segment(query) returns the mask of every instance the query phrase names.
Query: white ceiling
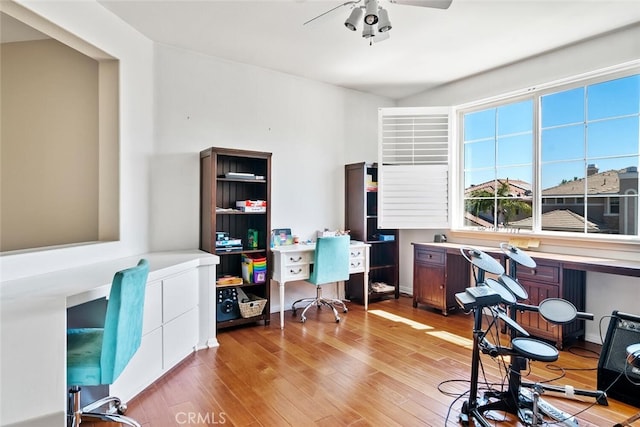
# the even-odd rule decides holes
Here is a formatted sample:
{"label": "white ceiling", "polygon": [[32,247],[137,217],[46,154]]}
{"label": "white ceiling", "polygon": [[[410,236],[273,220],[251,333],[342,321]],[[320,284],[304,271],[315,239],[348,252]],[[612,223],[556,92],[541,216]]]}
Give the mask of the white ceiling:
{"label": "white ceiling", "polygon": [[498,1],[476,0],[455,0],[447,10],[392,4],[387,0],[379,1],[388,11],[393,27],[389,39],[372,45],[361,36],[361,31],[349,32],[343,24],[351,9],[347,5],[307,25],[302,23],[344,2],[320,0],[240,1],[100,0],[101,4],[154,41],[230,60],[266,68],[396,99],[405,97],[439,85],[511,63],[615,29],[640,22],[640,0],[504,0]]}

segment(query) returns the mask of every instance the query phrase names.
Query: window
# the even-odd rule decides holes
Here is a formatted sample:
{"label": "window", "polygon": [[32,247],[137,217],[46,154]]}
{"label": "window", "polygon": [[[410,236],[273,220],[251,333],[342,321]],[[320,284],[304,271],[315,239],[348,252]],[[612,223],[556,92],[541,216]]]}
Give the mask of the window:
{"label": "window", "polygon": [[463,118],[464,176],[465,226],[488,228],[492,229],[506,227],[515,222],[529,222],[523,227],[531,229],[533,165],[534,150],[533,129],[533,100],[527,100],[467,114]]}
{"label": "window", "polygon": [[615,215],[619,214],[620,210],[620,201],[619,197],[610,197],[609,200],[608,213],[614,215]]}
{"label": "window", "polygon": [[487,107],[462,112],[462,157],[464,176],[464,213],[461,222],[464,228],[519,231],[638,235],[638,169],[640,162],[640,73],[604,80],[599,80],[561,90],[531,91],[527,97]]}

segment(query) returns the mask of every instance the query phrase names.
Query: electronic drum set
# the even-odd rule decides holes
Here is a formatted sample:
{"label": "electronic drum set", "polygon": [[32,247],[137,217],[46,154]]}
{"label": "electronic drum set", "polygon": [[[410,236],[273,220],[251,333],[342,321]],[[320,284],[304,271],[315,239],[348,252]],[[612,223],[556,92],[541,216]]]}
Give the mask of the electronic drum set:
{"label": "electronic drum set", "polygon": [[[594,397],[599,405],[608,405],[606,393],[602,391],[579,390],[569,386],[562,386],[523,382],[521,372],[526,370],[530,361],[555,362],[560,354],[555,347],[543,341],[530,337],[529,333],[517,323],[517,313],[526,311],[539,313],[542,318],[553,324],[562,325],[578,319],[593,320],[593,314],[579,312],[571,302],[560,298],[547,298],[537,305],[525,304],[529,294],[516,279],[518,265],[528,268],[536,268],[536,262],[523,251],[506,243],[501,243],[500,248],[507,258],[510,273],[505,275],[505,269],[495,258],[475,248],[465,247],[460,249],[462,256],[474,266],[475,286],[455,295],[457,302],[467,312],[474,311],[474,323],[471,380],[469,399],[463,403],[459,419],[465,427],[472,418],[477,426],[491,427],[484,414],[490,411],[513,413],[527,426],[542,426],[545,418],[552,419],[554,424],[570,427],[579,426],[575,417],[560,410],[539,397],[545,391],[561,393],[569,397],[576,395]],[[481,353],[493,357],[510,356],[507,387],[503,391],[486,391],[482,397],[478,397],[478,388]],[[499,324],[498,319],[505,324],[510,336],[509,346],[492,343],[487,339],[491,328]],[[491,320],[488,327],[483,330],[483,315]],[[494,274],[498,279],[485,278],[485,273]]]}

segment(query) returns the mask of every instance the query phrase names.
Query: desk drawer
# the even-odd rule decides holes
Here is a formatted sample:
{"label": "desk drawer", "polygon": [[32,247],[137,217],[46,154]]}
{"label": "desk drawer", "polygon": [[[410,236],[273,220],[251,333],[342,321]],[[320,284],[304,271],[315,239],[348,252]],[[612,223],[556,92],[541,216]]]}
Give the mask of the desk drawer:
{"label": "desk drawer", "polygon": [[302,265],[309,265],[312,261],[313,256],[313,252],[306,251],[304,252],[295,252],[288,254],[284,255],[284,264],[286,267],[290,267]]}
{"label": "desk drawer", "polygon": [[542,281],[555,284],[559,283],[560,274],[560,270],[559,266],[555,265],[542,265],[538,264],[534,269],[519,266],[517,271],[517,275],[519,279],[538,281]]}
{"label": "desk drawer", "polygon": [[356,258],[351,257],[349,261],[349,272],[350,274],[354,273],[363,272],[365,271],[365,261],[364,257]]}
{"label": "desk drawer", "polygon": [[283,275],[282,281],[288,281],[305,280],[309,278],[310,272],[310,264],[306,263],[308,264],[293,265],[285,267]]}
{"label": "desk drawer", "polygon": [[349,255],[349,270],[350,274],[355,273],[364,272],[365,268],[365,248],[350,248]]}
{"label": "desk drawer", "polygon": [[414,261],[418,263],[425,264],[445,265],[445,251],[443,250],[432,249],[416,248],[415,251],[415,257]]}

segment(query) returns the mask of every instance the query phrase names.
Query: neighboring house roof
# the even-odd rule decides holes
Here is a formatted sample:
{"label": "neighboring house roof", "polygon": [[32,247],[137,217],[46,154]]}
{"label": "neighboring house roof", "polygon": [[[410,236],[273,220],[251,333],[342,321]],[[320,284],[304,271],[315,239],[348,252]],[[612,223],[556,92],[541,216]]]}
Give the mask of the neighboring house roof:
{"label": "neighboring house roof", "polygon": [[469,197],[472,192],[485,190],[490,193],[495,194],[496,190],[496,181],[498,187],[498,188],[507,183],[509,189],[508,192],[508,196],[513,197],[531,197],[532,192],[531,189],[531,184],[527,182],[519,180],[513,180],[506,178],[508,179],[498,179],[497,181],[492,180],[481,184],[471,186],[465,190],[465,195]]}
{"label": "neighboring house roof", "polygon": [[[542,214],[542,230],[581,232],[584,231],[585,218],[584,217],[569,210],[554,210]],[[510,222],[508,227],[528,229],[532,229],[532,216],[521,220]],[[587,232],[596,233],[607,232],[607,227],[596,223],[592,221],[587,220]]]}
{"label": "neighboring house roof", "polygon": [[487,221],[484,219],[478,216],[473,215],[469,212],[465,212],[465,225],[470,226],[478,226],[488,228],[492,227],[495,225],[491,222]]}
{"label": "neighboring house roof", "polygon": [[[631,168],[625,168],[618,170],[610,170],[594,174],[587,177],[588,195],[610,195],[619,194],[620,190],[620,183],[619,174],[626,173]],[[542,190],[542,196],[548,196],[565,197],[567,196],[580,197],[584,196],[584,192],[585,178],[581,178],[570,181]],[[509,187],[509,197],[531,197],[531,184],[522,180],[497,179],[498,187],[506,183]],[[485,190],[490,193],[495,194],[496,188],[496,181],[491,180],[481,184],[471,186],[465,190],[465,196],[469,197],[472,192]]]}
{"label": "neighboring house roof", "polygon": [[[610,194],[619,194],[620,188],[619,174],[627,171],[627,168],[619,170],[610,170],[594,174],[587,177],[587,195]],[[573,196],[580,197],[584,195],[585,178],[581,178],[542,190],[542,196]]]}

